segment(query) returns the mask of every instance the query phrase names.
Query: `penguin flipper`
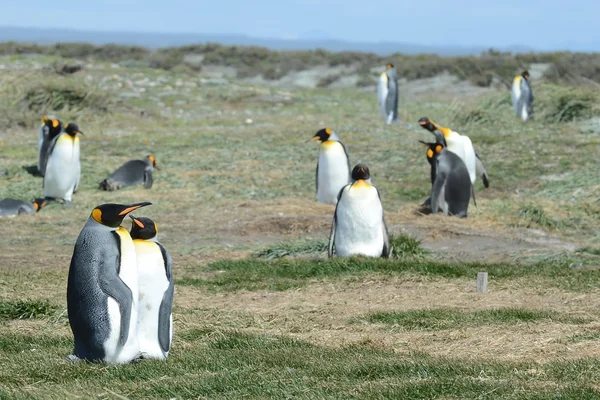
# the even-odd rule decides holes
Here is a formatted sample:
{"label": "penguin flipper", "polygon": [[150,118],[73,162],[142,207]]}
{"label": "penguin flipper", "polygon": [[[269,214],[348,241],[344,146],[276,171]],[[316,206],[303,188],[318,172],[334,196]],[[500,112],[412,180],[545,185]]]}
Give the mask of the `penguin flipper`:
{"label": "penguin flipper", "polygon": [[149,189],[151,188],[153,184],[153,180],[152,171],[150,171],[146,170],[144,173],[143,182],[143,186],[145,189]]}
{"label": "penguin flipper", "polygon": [[172,307],[174,292],[174,282],[172,274],[172,258],[166,249],[160,244],[159,245],[165,264],[165,272],[169,281],[169,285],[163,296],[159,309],[158,322],[158,338],[159,344],[163,352],[166,353],[170,350],[171,340],[171,323]]}
{"label": "penguin flipper", "polygon": [[[334,218],[333,216],[332,222],[329,239],[328,246],[328,256],[329,258],[333,257],[334,250],[335,244],[335,236],[337,217],[336,213],[334,213]],[[337,205],[336,207],[336,212],[337,210]]]}
{"label": "penguin flipper", "polygon": [[319,165],[317,161],[317,165],[315,175],[315,189],[318,193],[318,177]]}
{"label": "penguin flipper", "polygon": [[484,165],[482,161],[477,153],[475,153],[476,157],[476,173],[480,176],[481,176],[484,187],[487,188],[489,187],[489,179]]}
{"label": "penguin flipper", "polygon": [[444,172],[440,171],[437,175],[432,189],[431,198],[430,196],[431,202],[430,202],[432,214],[437,214],[439,210],[439,198],[441,191],[444,186],[446,182],[446,176]]}
{"label": "penguin flipper", "polygon": [[474,185],[471,185],[471,193],[474,205],[475,206],[477,207],[476,199],[474,189]]}

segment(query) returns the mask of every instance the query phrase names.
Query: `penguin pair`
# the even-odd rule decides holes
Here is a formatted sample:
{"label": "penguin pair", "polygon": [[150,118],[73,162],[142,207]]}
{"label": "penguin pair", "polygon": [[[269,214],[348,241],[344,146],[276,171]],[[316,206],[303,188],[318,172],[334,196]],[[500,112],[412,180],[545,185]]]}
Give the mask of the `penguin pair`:
{"label": "penguin pair", "polygon": [[379,112],[387,125],[398,121],[398,90],[396,69],[393,64],[388,63],[384,72],[381,73],[379,78],[377,91]]}
{"label": "penguin pair", "polygon": [[446,149],[446,144],[443,136],[441,132],[435,131],[436,142],[432,143],[420,142],[424,144],[428,147],[426,154],[431,167],[431,182],[432,184],[431,195],[428,201],[430,202],[432,213],[436,215],[441,208],[444,215],[455,215],[463,218],[467,218],[467,210],[472,191],[472,185],[468,171],[464,163],[460,157]]}
{"label": "penguin pair", "polygon": [[131,160],[125,163],[118,168],[99,184],[99,188],[106,191],[111,191],[118,190],[124,187],[142,184],[144,188],[148,189],[152,187],[153,183],[153,173],[154,169],[160,170],[156,163],[155,157],[149,154],[144,160]]}
{"label": "penguin pair", "polygon": [[77,191],[79,185],[81,172],[80,157],[80,145],[79,134],[83,134],[76,123],[70,123],[65,126],[64,130],[53,138],[48,145],[46,160],[46,165],[44,170],[43,191],[43,197],[63,201],[67,204],[71,202],[73,193]]}
{"label": "penguin pair", "polygon": [[172,260],[165,248],[156,241],[157,226],[147,218],[131,217],[133,222],[130,234],[121,225],[125,215],[152,203],[144,202],[129,205],[115,204],[102,204],[93,209],[76,242],[69,270],[67,293],[68,316],[74,339],[74,352],[71,358],[122,364],[130,362],[139,357],[163,359],[167,357],[172,339],[172,317],[171,313],[173,294]]}
{"label": "penguin pair", "polygon": [[343,257],[357,255],[388,258],[391,252],[389,236],[379,192],[376,187],[372,185],[369,168],[363,164],[357,164],[352,171],[352,182],[343,187],[339,194],[332,222],[328,246],[328,257],[335,255]]}
{"label": "penguin pair", "polygon": [[517,117],[524,121],[528,120],[533,112],[533,95],[531,87],[529,83],[529,72],[526,70],[514,77],[511,92],[511,100]]}
{"label": "penguin pair", "polygon": [[48,202],[44,199],[36,199],[32,202],[26,202],[19,200],[8,198],[0,200],[0,216],[15,216],[25,214],[25,215],[34,214],[44,207]]}
{"label": "penguin pair", "polygon": [[321,141],[320,150],[317,164],[315,177],[317,197],[318,202],[337,205],[339,191],[351,181],[350,166],[349,157],[346,148],[337,134],[329,128],[322,128],[308,141]]}
{"label": "penguin pair", "polygon": [[39,174],[43,177],[44,176],[47,162],[48,153],[48,149],[53,139],[61,133],[63,126],[62,121],[54,115],[44,115],[42,118],[42,123],[38,130],[38,164],[37,166]]}

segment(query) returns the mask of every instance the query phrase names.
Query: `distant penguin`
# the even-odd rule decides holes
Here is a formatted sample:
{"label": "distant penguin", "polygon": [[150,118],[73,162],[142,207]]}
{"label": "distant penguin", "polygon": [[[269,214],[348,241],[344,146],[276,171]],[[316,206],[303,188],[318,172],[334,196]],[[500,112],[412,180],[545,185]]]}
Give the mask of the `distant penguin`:
{"label": "distant penguin", "polygon": [[166,359],[168,355],[172,341],[173,328],[172,307],[174,292],[174,284],[172,270],[172,259],[167,250],[158,242],[156,237],[158,229],[156,225],[151,219],[142,217],[129,216],[133,221],[130,233],[135,247],[138,267],[139,301],[138,328],[138,335],[140,346],[140,352],[143,358]]}
{"label": "distant penguin", "polygon": [[513,81],[511,93],[512,103],[517,117],[520,118],[524,121],[528,120],[533,112],[533,95],[531,87],[529,83],[529,72],[526,70],[519,75],[515,76]]}
{"label": "distant penguin", "polygon": [[14,216],[24,214],[34,214],[44,207],[48,202],[44,199],[36,199],[32,202],[26,202],[19,200],[8,198],[0,200],[0,216]]}
{"label": "distant penguin", "polygon": [[378,103],[380,114],[385,119],[386,124],[390,124],[398,120],[398,94],[397,75],[396,70],[393,64],[387,64],[385,71],[381,73],[378,83]]}
{"label": "distant penguin", "polygon": [[448,150],[458,155],[463,161],[467,167],[472,184],[474,184],[477,176],[480,176],[485,187],[489,187],[489,180],[487,172],[482,161],[476,152],[469,137],[465,135],[461,135],[451,129],[444,127],[438,125],[427,117],[423,117],[418,120],[420,125],[432,133],[434,133],[436,129],[442,132]]}
{"label": "distant penguin", "polygon": [[117,190],[127,186],[131,186],[139,184],[143,184],[144,188],[148,189],[152,187],[153,183],[153,170],[155,169],[160,170],[156,163],[155,157],[149,154],[144,160],[131,160],[125,163],[114,171],[109,177],[102,181],[99,185],[99,189],[110,191]]}
{"label": "distant penguin", "polygon": [[42,177],[44,175],[47,161],[48,149],[53,139],[61,133],[62,129],[62,123],[55,115],[44,115],[42,118],[42,123],[39,128],[38,133],[38,171]]}
{"label": "distant penguin", "polygon": [[345,147],[336,133],[327,127],[318,131],[311,140],[321,142],[321,146],[316,171],[316,181],[317,201],[323,203],[336,204],[339,191],[350,182],[350,167],[348,154]]}
{"label": "distant penguin", "polygon": [[148,202],[143,202],[129,205],[115,204],[101,204],[94,209],[80,233],[75,245],[68,274],[67,297],[68,317],[74,337],[74,358],[111,363],[128,363],[139,356],[139,341],[137,335],[138,307],[138,277],[136,251],[130,235],[120,224],[127,214],[137,209],[152,204]]}
{"label": "distant penguin", "polygon": [[48,158],[43,185],[43,196],[46,198],[61,199],[66,203],[70,203],[72,199],[72,195],[79,185],[80,175],[80,146],[78,134],[84,134],[79,129],[77,124],[71,123],[66,125],[65,131],[54,138],[49,147],[48,152]]}
{"label": "distant penguin", "polygon": [[366,165],[358,164],[353,168],[352,175],[353,182],[345,186],[340,192],[333,218],[328,247],[328,256],[331,257],[335,254],[342,257],[356,255],[388,258],[391,252],[388,231],[385,220],[379,192],[371,183],[370,171]]}
{"label": "distant penguin", "polygon": [[445,141],[442,135],[439,131],[435,131],[436,142],[432,143],[420,142],[428,146],[427,153],[427,158],[431,166],[431,178],[432,186],[430,202],[432,213],[436,214],[440,208],[445,215],[456,215],[460,217],[467,217],[467,211],[468,205],[472,192],[472,184],[466,166],[460,157],[446,149]]}

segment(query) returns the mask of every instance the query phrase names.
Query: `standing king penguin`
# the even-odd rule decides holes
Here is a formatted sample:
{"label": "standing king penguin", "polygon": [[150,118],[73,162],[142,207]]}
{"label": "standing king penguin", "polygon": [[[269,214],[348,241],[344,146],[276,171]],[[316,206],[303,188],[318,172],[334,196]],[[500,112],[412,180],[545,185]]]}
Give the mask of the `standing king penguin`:
{"label": "standing king penguin", "polygon": [[53,139],[61,133],[62,129],[62,122],[54,115],[44,115],[42,118],[42,123],[39,128],[38,133],[38,171],[42,177],[44,176],[47,162],[48,149]]}
{"label": "standing king penguin", "polygon": [[526,70],[519,75],[515,76],[512,86],[511,95],[512,103],[515,110],[516,116],[524,121],[528,120],[533,111],[533,95],[531,87],[529,83],[529,72]]}
{"label": "standing king penguin", "polygon": [[461,135],[451,129],[444,127],[438,125],[427,117],[423,117],[419,119],[419,124],[425,129],[434,134],[436,129],[442,132],[448,150],[458,155],[463,161],[469,173],[471,183],[474,184],[477,176],[481,176],[482,181],[485,187],[489,187],[489,180],[487,172],[482,161],[476,152],[469,137],[465,135]]}
{"label": "standing king penguin", "polygon": [[327,127],[318,131],[310,140],[322,142],[316,169],[316,184],[317,198],[318,202],[333,204],[337,203],[339,191],[350,182],[350,169],[349,158],[345,147],[336,133]]}
{"label": "standing king penguin", "polygon": [[378,83],[378,103],[380,114],[385,119],[386,124],[390,124],[398,120],[398,98],[397,75],[396,70],[393,64],[386,64],[386,70],[380,74],[380,77]]}
{"label": "standing king penguin", "polygon": [[137,260],[139,293],[138,336],[140,347],[140,353],[143,358],[166,359],[168,355],[172,341],[173,326],[172,313],[172,307],[174,292],[174,284],[172,272],[172,259],[169,253],[157,240],[157,226],[151,219],[142,217],[138,218],[130,214],[133,223],[130,233],[135,247]]}
{"label": "standing king penguin", "polygon": [[138,278],[136,252],[130,234],[120,225],[127,214],[141,207],[148,206],[151,202],[144,202],[129,205],[115,204],[105,204],[95,207],[80,233],[75,245],[68,276],[67,297],[68,317],[74,337],[74,356],[80,359],[110,363],[128,363],[139,356],[139,341],[137,335],[138,307]]}
{"label": "standing king penguin", "polygon": [[153,155],[148,155],[144,160],[129,160],[118,168],[99,184],[99,189],[110,191],[117,190],[127,186],[131,186],[139,184],[143,184],[143,187],[147,189],[151,188],[153,184],[153,171],[155,168],[160,170]]}
{"label": "standing king penguin", "polygon": [[353,168],[352,175],[353,182],[345,186],[340,192],[333,218],[328,247],[328,256],[332,257],[334,253],[338,256],[347,257],[345,256],[359,255],[388,258],[391,252],[388,232],[385,220],[379,192],[371,183],[370,172],[367,166],[362,164],[358,164]]}
{"label": "standing king penguin", "polygon": [[79,129],[78,125],[74,123],[68,123],[64,131],[54,138],[50,145],[48,150],[47,163],[43,185],[43,196],[46,198],[61,199],[66,203],[71,203],[72,196],[79,186],[81,168],[80,163],[80,142],[78,134],[84,134]]}
{"label": "standing king penguin", "polygon": [[467,217],[467,210],[472,190],[472,185],[467,168],[462,160],[454,153],[446,149],[444,137],[439,131],[435,131],[436,143],[428,143],[419,141],[429,147],[426,154],[431,167],[431,177],[432,187],[430,201],[432,213],[437,214],[440,208],[445,215],[456,215],[463,218]]}

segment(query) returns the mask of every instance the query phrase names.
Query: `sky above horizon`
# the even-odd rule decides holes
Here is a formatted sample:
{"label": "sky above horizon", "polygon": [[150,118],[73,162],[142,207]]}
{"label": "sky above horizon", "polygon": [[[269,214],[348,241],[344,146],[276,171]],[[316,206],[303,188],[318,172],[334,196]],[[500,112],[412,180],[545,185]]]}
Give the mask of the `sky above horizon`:
{"label": "sky above horizon", "polygon": [[0,25],[45,28],[62,28],[84,30],[172,33],[237,34],[267,38],[300,38],[321,39],[326,38],[367,42],[387,41],[434,45],[501,47],[521,45],[541,50],[552,49],[566,49],[590,45],[597,47],[600,41],[600,28],[596,21],[600,6],[598,0],[572,0],[568,2],[556,0],[453,1],[429,0],[406,2],[395,0],[381,0],[374,2],[359,0],[254,0],[229,0],[225,2],[210,2],[194,0],[102,0],[101,5],[79,0],[26,0],[12,1],[6,0],[0,15]]}

